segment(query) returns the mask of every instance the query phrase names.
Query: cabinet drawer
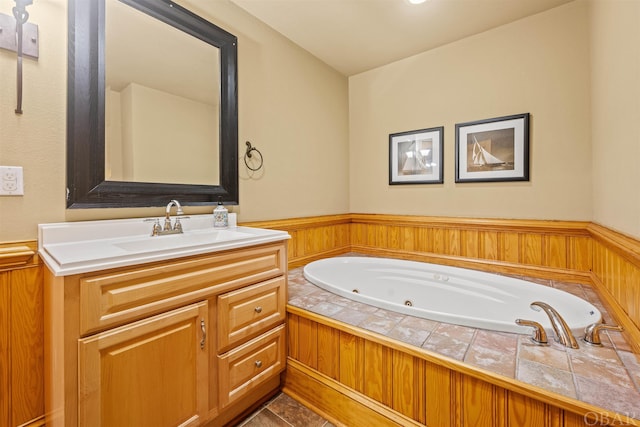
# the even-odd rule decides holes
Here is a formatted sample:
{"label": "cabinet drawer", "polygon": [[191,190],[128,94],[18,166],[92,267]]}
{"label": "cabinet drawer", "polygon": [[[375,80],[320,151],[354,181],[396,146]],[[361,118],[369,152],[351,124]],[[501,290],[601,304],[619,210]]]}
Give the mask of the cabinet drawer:
{"label": "cabinet drawer", "polygon": [[154,314],[214,295],[283,275],[286,270],[286,246],[282,243],[277,244],[238,250],[205,256],[193,257],[123,269],[112,270],[106,273],[80,277],[80,333],[84,335]]}
{"label": "cabinet drawer", "polygon": [[256,387],[277,375],[284,370],[286,361],[285,332],[285,324],[278,327],[219,357],[219,376],[220,406],[225,407],[249,393]]}
{"label": "cabinet drawer", "polygon": [[219,352],[224,352],[229,348],[239,344],[259,334],[284,321],[286,306],[286,278],[282,276],[262,283],[227,293],[218,297],[218,344]]}

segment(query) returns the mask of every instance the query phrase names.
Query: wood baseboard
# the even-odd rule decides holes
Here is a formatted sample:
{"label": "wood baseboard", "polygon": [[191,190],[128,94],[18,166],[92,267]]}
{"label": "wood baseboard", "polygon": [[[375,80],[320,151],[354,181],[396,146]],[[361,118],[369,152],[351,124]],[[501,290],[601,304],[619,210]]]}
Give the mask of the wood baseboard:
{"label": "wood baseboard", "polygon": [[283,392],[300,401],[336,425],[352,427],[368,427],[372,426],[387,427],[419,427],[421,424],[392,410],[376,401],[353,391],[340,383],[307,367],[294,359],[288,358],[287,363],[287,369],[285,377]]}

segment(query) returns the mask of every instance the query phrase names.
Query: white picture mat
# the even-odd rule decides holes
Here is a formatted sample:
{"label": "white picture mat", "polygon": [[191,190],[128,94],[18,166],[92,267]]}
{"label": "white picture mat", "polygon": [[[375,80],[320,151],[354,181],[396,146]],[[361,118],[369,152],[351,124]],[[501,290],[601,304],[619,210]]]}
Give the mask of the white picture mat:
{"label": "white picture mat", "polygon": [[[441,132],[437,131],[431,131],[412,134],[399,135],[391,137],[391,177],[393,182],[409,182],[432,181],[440,181],[440,172],[442,165],[440,164],[442,144],[441,137]],[[401,175],[398,167],[399,145],[404,142],[411,141],[424,141],[427,140],[432,140],[432,149],[431,158],[434,160],[431,168],[431,173],[408,175]]]}
{"label": "white picture mat", "polygon": [[[476,179],[489,178],[493,179],[510,178],[520,178],[525,176],[524,165],[525,167],[524,139],[525,131],[524,127],[525,123],[521,117],[516,119],[465,126],[458,129],[458,163],[459,179]],[[510,128],[514,128],[514,170],[478,171],[469,172],[467,160],[468,158],[467,144],[468,134],[489,131],[500,130]]]}

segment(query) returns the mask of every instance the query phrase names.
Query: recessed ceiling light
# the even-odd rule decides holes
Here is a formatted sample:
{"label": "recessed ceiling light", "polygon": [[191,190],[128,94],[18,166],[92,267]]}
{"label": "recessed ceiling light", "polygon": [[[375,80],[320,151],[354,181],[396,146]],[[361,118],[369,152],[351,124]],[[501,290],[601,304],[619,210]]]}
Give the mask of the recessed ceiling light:
{"label": "recessed ceiling light", "polygon": [[426,0],[406,0],[410,3],[413,4],[420,4],[426,2]]}

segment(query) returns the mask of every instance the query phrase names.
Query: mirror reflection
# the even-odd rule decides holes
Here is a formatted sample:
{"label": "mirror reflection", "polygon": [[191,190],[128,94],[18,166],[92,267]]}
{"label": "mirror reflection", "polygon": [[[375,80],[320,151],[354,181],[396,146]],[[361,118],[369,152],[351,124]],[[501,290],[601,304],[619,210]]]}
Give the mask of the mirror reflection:
{"label": "mirror reflection", "polygon": [[218,48],[116,0],[105,1],[105,180],[115,181],[215,185],[219,184],[219,165],[220,65]]}

